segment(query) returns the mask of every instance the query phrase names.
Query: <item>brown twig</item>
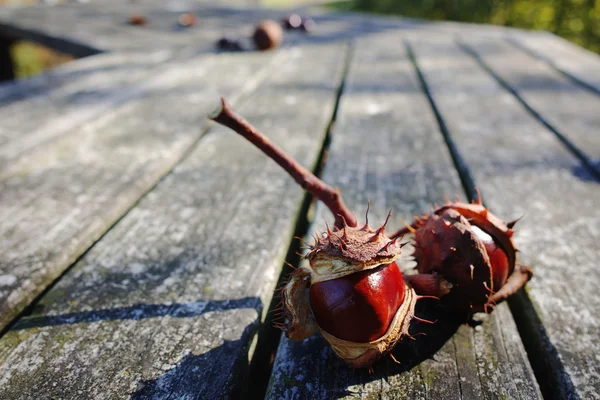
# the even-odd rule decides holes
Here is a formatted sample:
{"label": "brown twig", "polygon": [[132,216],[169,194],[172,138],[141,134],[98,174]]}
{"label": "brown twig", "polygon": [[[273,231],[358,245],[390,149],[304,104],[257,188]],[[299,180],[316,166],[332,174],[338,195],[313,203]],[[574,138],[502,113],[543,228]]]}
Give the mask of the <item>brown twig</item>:
{"label": "brown twig", "polygon": [[221,98],[221,103],[215,111],[210,114],[209,118],[221,124],[230,128],[248,140],[281,166],[284,170],[288,172],[297,183],[307,191],[323,202],[334,215],[336,228],[341,229],[344,227],[344,221],[348,226],[357,227],[357,220],[353,214],[344,203],[338,189],[330,186],[325,183],[297,162],[244,119],[226,102],[224,98]]}

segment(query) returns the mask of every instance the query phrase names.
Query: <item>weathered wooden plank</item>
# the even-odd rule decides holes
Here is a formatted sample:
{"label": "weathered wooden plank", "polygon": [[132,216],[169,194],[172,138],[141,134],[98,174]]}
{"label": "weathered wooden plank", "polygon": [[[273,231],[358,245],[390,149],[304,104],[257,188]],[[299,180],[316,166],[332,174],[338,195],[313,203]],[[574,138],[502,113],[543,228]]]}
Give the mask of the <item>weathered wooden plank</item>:
{"label": "weathered wooden plank", "polygon": [[584,49],[548,32],[543,33],[511,35],[510,41],[526,51],[543,60],[554,68],[567,75],[584,86],[600,94],[600,57],[596,54]]}
{"label": "weathered wooden plank", "polygon": [[103,114],[109,112],[132,97],[143,95],[152,84],[152,79],[183,60],[164,64],[173,55],[169,52],[164,51],[150,54],[103,54],[70,63],[64,67],[44,74],[39,78],[9,86],[0,96],[0,138],[0,168],[5,167],[25,152],[69,132],[74,130]]}
{"label": "weathered wooden plank", "polygon": [[600,136],[589,133],[600,129],[600,97],[575,83],[555,70],[544,62],[523,52],[517,51],[507,42],[488,39],[480,39],[472,37],[464,37],[460,42],[467,44],[467,48],[475,52],[478,58],[522,100],[536,117],[554,131],[571,149],[600,175],[600,167],[593,162],[600,157]]}
{"label": "weathered wooden plank", "polygon": [[204,128],[202,114],[208,112],[216,95],[238,95],[254,87],[264,76],[264,71],[277,53],[255,54],[228,54],[199,57],[171,68],[153,79],[143,96],[131,100],[117,110],[72,134],[65,135],[49,144],[24,155],[2,171],[0,177],[0,274],[3,278],[0,288],[0,327],[4,326],[79,256],[171,168],[200,136]]}
{"label": "weathered wooden plank", "polygon": [[[262,318],[264,305],[269,303],[294,230],[304,193],[279,167],[234,133],[217,127],[201,139],[198,147],[69,271],[42,299],[31,316],[24,318],[0,340],[0,398],[21,399],[42,398],[238,398],[247,368],[250,344]],[[239,110],[305,165],[315,165],[333,109],[344,65],[345,45],[292,48],[278,68],[270,69],[270,78]],[[176,89],[177,99],[164,92],[166,104],[176,101],[174,107],[187,109],[181,126],[192,131],[197,118],[205,118],[203,103],[192,105]],[[217,67],[221,69],[220,79],[234,79],[232,73],[249,67],[252,57],[247,55],[242,58],[225,58]],[[208,99],[214,104],[218,98],[212,90],[195,87],[197,78],[209,81],[210,75],[187,80],[188,97]],[[137,118],[147,118],[154,124],[172,123],[170,117],[142,113]],[[175,141],[177,127],[173,126],[166,138]],[[226,65],[238,65],[237,70],[225,72]],[[304,63],[304,59],[317,59],[320,63]],[[225,92],[227,82],[220,82],[218,87]]]}
{"label": "weathered wooden plank", "polygon": [[[406,220],[429,208],[433,202],[442,202],[445,195],[451,196],[461,192],[460,183],[428,102],[421,89],[417,75],[397,33],[375,35],[358,41],[334,131],[324,176],[327,182],[339,186],[346,202],[361,214],[371,199],[371,226],[382,222],[389,207]],[[416,341],[399,345],[393,353],[401,362],[400,367],[388,359],[374,365],[375,374],[370,376],[366,370],[353,371],[337,358],[321,336],[316,335],[298,343],[282,338],[267,395],[271,399],[334,398],[444,398],[538,398],[536,384],[507,305],[500,305],[495,313],[475,329],[461,325],[439,311],[434,301],[418,303],[417,315],[441,319],[434,326],[415,323],[411,333],[426,332],[427,338],[418,335]],[[390,231],[401,226],[401,217],[392,218]],[[318,207],[316,222],[322,217],[331,218],[322,207]],[[312,230],[318,232],[324,229],[324,222],[317,222]]]}
{"label": "weathered wooden plank", "polygon": [[[536,311],[519,319],[520,329],[526,337],[539,340],[528,348],[546,398],[596,398],[600,390],[600,372],[597,356],[600,352],[600,325],[598,313],[600,303],[597,288],[600,277],[597,262],[600,257],[600,216],[597,205],[600,194],[600,185],[571,154],[506,91],[470,57],[457,46],[449,42],[435,43],[414,42],[413,46],[419,63],[455,142],[468,165],[477,186],[481,189],[484,201],[499,215],[509,217],[525,216],[517,225],[515,239],[520,251],[520,261],[534,268],[535,276],[526,288]],[[517,301],[515,306],[527,309],[526,298],[525,303]],[[543,327],[536,324],[538,317],[543,323]]]}

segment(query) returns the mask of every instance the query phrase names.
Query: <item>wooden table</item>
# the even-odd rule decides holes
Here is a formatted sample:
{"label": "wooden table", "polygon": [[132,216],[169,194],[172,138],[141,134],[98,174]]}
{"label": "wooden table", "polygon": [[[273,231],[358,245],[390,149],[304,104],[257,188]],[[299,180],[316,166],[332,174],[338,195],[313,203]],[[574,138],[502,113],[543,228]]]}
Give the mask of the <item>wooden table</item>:
{"label": "wooden table", "polygon": [[[259,18],[280,18],[284,13],[240,6],[174,0],[129,2],[106,0],[79,4],[0,9],[0,44],[19,38],[32,39],[83,58],[29,80],[0,84],[0,399],[229,398],[309,399],[326,398],[474,399],[479,398],[600,398],[600,211],[600,58],[553,35],[489,26],[440,23],[303,9],[314,16],[318,27],[313,34],[288,33],[280,50],[268,52],[219,53],[212,46],[221,34],[248,35]],[[472,327],[443,321],[430,328],[416,323],[413,329],[431,334],[395,349],[401,365],[385,360],[375,365],[375,374],[346,368],[318,334],[301,342],[290,342],[272,327],[269,312],[276,283],[285,275],[284,260],[297,264],[298,237],[321,231],[332,216],[319,204],[314,208],[303,191],[272,162],[233,133],[205,119],[220,95],[228,98],[242,114],[305,165],[319,172],[328,183],[338,186],[352,209],[361,216],[370,200],[372,222],[382,222],[388,209],[394,209],[390,230],[447,197],[473,198],[475,186],[494,212],[507,219],[524,215],[515,236],[521,262],[533,267],[536,276],[523,291]],[[176,17],[187,10],[200,16],[197,27],[177,29]],[[127,26],[127,16],[134,13],[149,17],[148,27]],[[418,313],[437,306],[424,302]]]}

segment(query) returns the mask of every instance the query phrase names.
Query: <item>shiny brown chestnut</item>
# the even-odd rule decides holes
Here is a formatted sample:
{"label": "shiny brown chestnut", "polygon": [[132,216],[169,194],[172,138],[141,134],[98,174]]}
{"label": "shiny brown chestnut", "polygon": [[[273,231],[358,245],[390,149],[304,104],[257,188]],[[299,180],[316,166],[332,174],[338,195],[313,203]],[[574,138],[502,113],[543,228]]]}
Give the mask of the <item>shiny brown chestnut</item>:
{"label": "shiny brown chestnut", "polygon": [[283,39],[283,31],[280,25],[276,22],[272,20],[262,20],[257,26],[253,34],[253,40],[258,49],[262,50],[266,50],[273,49],[279,46]]}
{"label": "shiny brown chestnut", "polygon": [[396,312],[404,300],[405,294],[404,281],[398,265],[394,262],[379,267],[345,276],[340,278],[313,284],[310,288],[310,305],[317,324],[320,328],[341,339],[356,342],[369,342],[379,338],[385,334]]}
{"label": "shiny brown chestnut", "polygon": [[131,25],[139,26],[143,26],[147,24],[148,22],[147,18],[145,16],[141,15],[130,15],[128,19],[128,23]]}

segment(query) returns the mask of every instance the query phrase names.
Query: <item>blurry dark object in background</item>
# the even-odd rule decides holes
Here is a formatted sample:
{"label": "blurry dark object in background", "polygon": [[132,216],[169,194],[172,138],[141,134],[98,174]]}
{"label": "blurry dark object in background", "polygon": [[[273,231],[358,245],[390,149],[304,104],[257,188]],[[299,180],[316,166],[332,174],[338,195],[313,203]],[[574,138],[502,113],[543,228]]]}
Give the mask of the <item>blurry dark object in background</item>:
{"label": "blurry dark object in background", "polygon": [[287,30],[300,30],[306,32],[311,32],[316,25],[313,19],[302,17],[298,14],[293,13],[286,17],[282,22],[283,27]]}
{"label": "blurry dark object in background", "polygon": [[272,20],[264,20],[259,23],[253,35],[253,39],[258,49],[262,50],[266,50],[275,48],[279,46],[282,41],[283,37],[283,31],[279,24]]}
{"label": "blurry dark object in background", "polygon": [[131,15],[130,17],[129,15],[128,23],[131,25],[142,26],[146,25],[148,21],[147,21],[146,17],[145,17],[141,15]]}
{"label": "blurry dark object in background", "polygon": [[181,27],[191,27],[196,25],[198,19],[196,15],[192,13],[183,13],[181,14],[180,14],[177,21],[178,21],[178,25]]}
{"label": "blurry dark object in background", "polygon": [[300,15],[296,14],[292,14],[288,16],[282,21],[282,25],[283,25],[285,29],[290,30],[299,29],[302,24],[302,18]]}
{"label": "blurry dark object in background", "polygon": [[242,45],[240,40],[234,39],[230,37],[224,36],[218,40],[216,44],[219,49],[227,51],[243,51],[244,49],[243,45]]}

